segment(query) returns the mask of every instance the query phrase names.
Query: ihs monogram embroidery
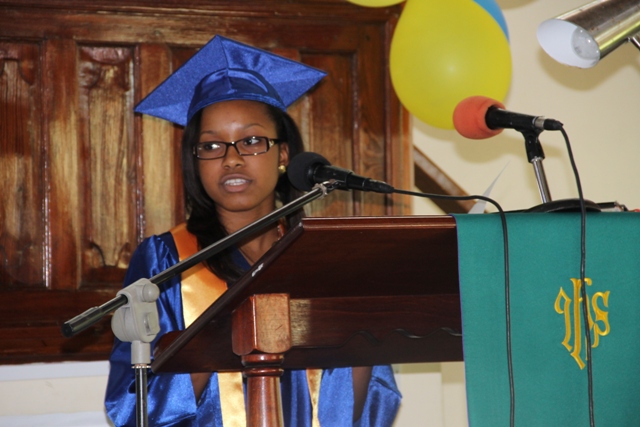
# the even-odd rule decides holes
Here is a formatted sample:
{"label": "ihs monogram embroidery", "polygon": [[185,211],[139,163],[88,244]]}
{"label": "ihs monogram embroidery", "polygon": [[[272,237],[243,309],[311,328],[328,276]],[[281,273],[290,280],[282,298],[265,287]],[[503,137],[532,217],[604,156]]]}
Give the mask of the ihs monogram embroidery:
{"label": "ihs monogram embroidery", "polygon": [[[582,313],[583,312],[581,292],[582,285],[580,279],[571,278],[573,285],[573,299],[569,297],[562,287],[555,301],[555,311],[560,314],[564,314],[565,326],[565,336],[562,343],[579,365],[580,369],[584,368],[585,364],[581,354],[583,337],[582,328],[584,324]],[[597,292],[587,299],[588,325],[592,333],[591,339],[592,343],[592,348],[596,348],[599,344],[601,336],[609,335],[610,327],[608,319],[608,311],[604,311],[599,304],[600,302],[604,307],[608,308],[608,300],[610,291],[604,292]],[[587,286],[592,286],[592,280],[588,278],[584,278]]]}

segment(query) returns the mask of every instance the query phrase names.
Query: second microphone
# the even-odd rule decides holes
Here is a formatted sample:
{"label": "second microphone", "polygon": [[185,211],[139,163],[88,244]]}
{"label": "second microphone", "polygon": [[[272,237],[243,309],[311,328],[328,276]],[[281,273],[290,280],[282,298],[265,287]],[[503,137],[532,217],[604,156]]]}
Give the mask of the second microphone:
{"label": "second microphone", "polygon": [[338,188],[346,190],[350,190],[370,191],[382,193],[390,193],[394,192],[394,187],[384,182],[360,176],[349,170],[331,165],[329,161],[319,154],[312,152],[303,152],[294,157],[291,161],[288,167],[288,174],[290,182],[298,189],[302,191],[310,191],[315,184],[330,181],[336,182]]}

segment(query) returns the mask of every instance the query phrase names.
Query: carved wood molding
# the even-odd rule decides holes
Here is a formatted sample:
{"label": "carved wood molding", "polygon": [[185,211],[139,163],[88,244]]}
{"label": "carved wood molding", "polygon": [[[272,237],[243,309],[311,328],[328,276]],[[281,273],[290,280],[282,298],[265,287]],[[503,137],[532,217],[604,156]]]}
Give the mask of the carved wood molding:
{"label": "carved wood molding", "polygon": [[318,18],[326,21],[365,22],[385,22],[398,15],[401,6],[387,7],[365,8],[343,0],[244,0],[240,2],[236,0],[190,0],[187,4],[180,0],[99,0],[88,2],[80,0],[0,0],[0,5],[12,8],[63,10],[70,10],[80,12],[102,12],[106,11],[121,12],[129,14],[138,13],[198,15],[203,13],[236,18],[241,17],[292,18],[298,19],[311,18]]}
{"label": "carved wood molding", "polygon": [[[413,151],[415,186],[422,192],[426,193],[459,196],[467,196],[468,194],[460,187],[444,172],[440,169],[418,148],[414,146]],[[474,201],[464,200],[461,201],[436,199],[431,200],[444,212],[449,214],[454,213],[468,213],[475,203]]]}

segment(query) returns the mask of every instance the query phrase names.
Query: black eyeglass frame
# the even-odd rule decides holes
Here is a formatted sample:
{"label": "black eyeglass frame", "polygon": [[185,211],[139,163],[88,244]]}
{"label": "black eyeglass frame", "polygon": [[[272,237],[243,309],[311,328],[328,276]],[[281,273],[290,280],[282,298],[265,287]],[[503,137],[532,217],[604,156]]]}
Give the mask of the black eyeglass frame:
{"label": "black eyeglass frame", "polygon": [[[223,158],[227,155],[229,147],[233,146],[236,150],[239,156],[254,156],[264,154],[268,152],[275,144],[283,142],[283,140],[275,138],[271,138],[264,136],[257,136],[253,135],[251,136],[245,137],[235,141],[230,142],[218,141],[212,141],[200,142],[196,144],[193,148],[193,155],[197,158],[201,160],[213,160]],[[237,145],[235,144],[253,138],[259,138],[267,140],[267,146],[265,150],[260,152],[254,153],[241,153]],[[209,158],[200,157],[198,154],[198,147],[199,147],[205,144],[223,144],[225,147],[224,153],[220,156]]]}

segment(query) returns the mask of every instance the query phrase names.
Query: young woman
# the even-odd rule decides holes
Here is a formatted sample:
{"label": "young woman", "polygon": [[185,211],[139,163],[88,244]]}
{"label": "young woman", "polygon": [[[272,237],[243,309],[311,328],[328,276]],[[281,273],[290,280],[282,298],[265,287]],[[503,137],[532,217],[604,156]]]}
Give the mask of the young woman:
{"label": "young woman", "polygon": [[[137,111],[158,116],[185,126],[182,150],[183,175],[188,213],[188,221],[166,233],[146,239],[135,252],[127,274],[126,285],[142,277],[151,277],[206,246],[268,214],[275,209],[276,201],[287,203],[298,195],[286,178],[286,167],[292,157],[304,150],[298,128],[286,112],[286,107],[311,88],[324,74],[311,67],[217,36],[137,107]],[[286,426],[387,426],[393,423],[400,399],[390,366],[377,366],[372,368],[345,368],[316,371],[294,370],[285,372],[281,381],[284,420]],[[218,426],[245,425],[244,396],[240,374],[149,374],[148,412],[150,424],[156,426]],[[158,306],[162,334],[187,327],[277,241],[287,229],[300,219],[294,216],[282,223],[269,228],[209,260],[197,273],[206,275],[207,279],[198,281],[191,270],[162,285]],[[111,357],[111,368],[105,403],[109,416],[116,426],[135,426],[135,382],[130,360],[130,344],[116,340]],[[315,382],[308,375],[317,375],[318,388],[309,385]],[[188,101],[172,99],[171,94],[187,97]],[[281,82],[282,74],[292,81]]]}

